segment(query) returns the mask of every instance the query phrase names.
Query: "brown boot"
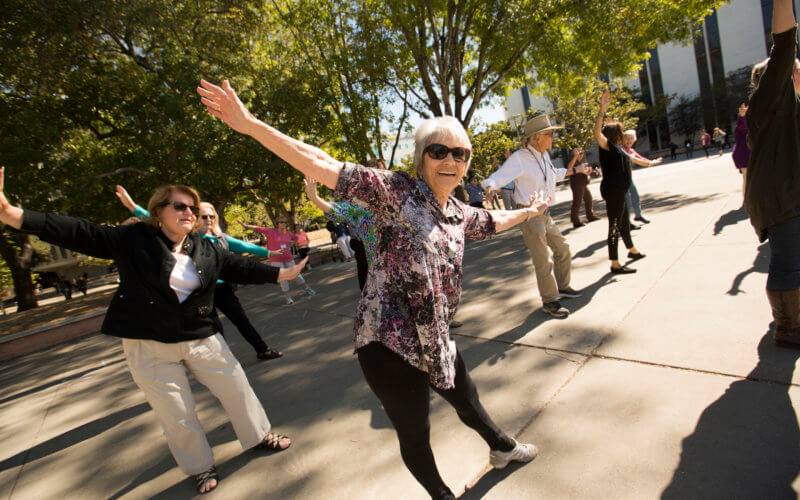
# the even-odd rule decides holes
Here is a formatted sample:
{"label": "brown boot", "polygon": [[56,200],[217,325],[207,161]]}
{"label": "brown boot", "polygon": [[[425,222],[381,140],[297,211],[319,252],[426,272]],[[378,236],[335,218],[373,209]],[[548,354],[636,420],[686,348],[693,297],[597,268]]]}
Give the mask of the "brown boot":
{"label": "brown boot", "polygon": [[800,289],[784,291],[771,290],[767,289],[767,295],[771,306],[774,319],[776,324],[776,329],[774,333],[774,338],[777,343],[785,343],[800,346]]}

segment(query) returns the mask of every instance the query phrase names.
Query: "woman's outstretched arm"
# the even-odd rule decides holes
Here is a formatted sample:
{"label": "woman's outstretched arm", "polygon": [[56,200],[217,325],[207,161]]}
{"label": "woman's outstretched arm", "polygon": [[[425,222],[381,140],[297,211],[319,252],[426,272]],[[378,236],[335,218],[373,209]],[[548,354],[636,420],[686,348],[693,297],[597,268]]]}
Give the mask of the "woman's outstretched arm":
{"label": "woman's outstretched arm", "polygon": [[201,79],[201,85],[196,89],[210,114],[220,119],[236,131],[251,136],[272,152],[306,175],[318,180],[329,188],[334,189],[344,163],[336,160],[320,149],[292,138],[284,134],[254,117],[241,102],[227,80],[224,80],[221,87]]}
{"label": "woman's outstretched arm", "polygon": [[22,227],[23,219],[23,209],[11,205],[4,194],[4,167],[0,167],[0,222],[4,223],[16,229],[20,229]]}

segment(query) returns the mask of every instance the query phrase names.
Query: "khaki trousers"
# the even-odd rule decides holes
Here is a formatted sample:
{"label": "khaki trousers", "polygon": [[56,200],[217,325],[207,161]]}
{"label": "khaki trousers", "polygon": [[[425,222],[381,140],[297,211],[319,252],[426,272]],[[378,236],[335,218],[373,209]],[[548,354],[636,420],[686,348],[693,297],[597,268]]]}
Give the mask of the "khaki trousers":
{"label": "khaki trousers", "polygon": [[229,416],[234,430],[243,448],[248,449],[260,443],[270,429],[270,424],[263,408],[252,389],[241,366],[228,347],[221,335],[217,334],[205,339],[175,343],[164,343],[152,340],[122,339],[123,348],[133,379],[143,392],[165,434],[170,451],[183,472],[191,476],[207,470],[214,465],[213,454],[202,427],[195,412],[195,402],[186,373],[186,368],[219,399]]}
{"label": "khaki trousers", "polygon": [[534,266],[539,292],[544,303],[556,301],[559,297],[559,290],[568,287],[571,279],[571,255],[569,246],[548,212],[547,213],[534,217],[520,225],[524,241],[530,253]]}

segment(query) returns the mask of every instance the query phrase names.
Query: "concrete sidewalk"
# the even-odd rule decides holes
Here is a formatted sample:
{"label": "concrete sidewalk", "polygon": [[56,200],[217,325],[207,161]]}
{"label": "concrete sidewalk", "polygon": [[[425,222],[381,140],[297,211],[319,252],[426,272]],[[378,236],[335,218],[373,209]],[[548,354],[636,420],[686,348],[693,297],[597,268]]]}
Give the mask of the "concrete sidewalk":
{"label": "concrete sidewalk", "polygon": [[[796,498],[800,465],[800,435],[796,414],[800,401],[794,369],[800,352],[776,348],[767,336],[771,318],[764,291],[768,247],[759,244],[741,208],[740,178],[727,155],[719,159],[698,159],[637,171],[635,177],[650,224],[633,233],[635,243],[648,257],[636,263],[637,275],[613,276],[608,273],[605,219],[573,231],[568,220],[568,193],[561,193],[554,212],[574,252],[573,287],[585,289],[583,297],[564,302],[574,313],[563,322],[543,315],[530,260],[518,230],[513,229],[491,241],[469,243],[465,258],[464,291],[458,317],[465,325],[454,334],[488,411],[505,430],[540,447],[541,455],[530,464],[489,472],[487,447],[437,395],[432,400],[432,444],[446,483],[465,498]],[[203,387],[196,386],[197,408],[215,452],[222,482],[208,498],[290,498],[319,499],[428,498],[404,467],[390,423],[364,381],[352,352],[352,317],[358,294],[354,263],[325,265],[305,275],[319,295],[284,307],[277,286],[246,286],[238,292],[251,318],[270,344],[284,351],[284,358],[263,363],[226,320],[227,336],[277,431],[291,435],[295,444],[280,455],[242,451],[219,403]],[[128,374],[118,339],[97,335],[4,363],[0,368],[0,414],[4,447],[0,460],[0,484],[7,498],[182,498],[195,496],[194,485],[176,467],[150,409]],[[590,187],[599,200],[597,180]]]}

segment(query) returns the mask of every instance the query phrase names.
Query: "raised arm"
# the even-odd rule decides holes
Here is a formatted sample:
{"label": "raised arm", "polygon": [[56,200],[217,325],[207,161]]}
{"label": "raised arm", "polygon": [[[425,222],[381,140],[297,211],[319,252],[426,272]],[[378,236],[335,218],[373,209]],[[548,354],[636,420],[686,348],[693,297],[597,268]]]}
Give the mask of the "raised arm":
{"label": "raised arm", "polygon": [[782,33],[790,30],[795,26],[796,22],[792,6],[792,0],[774,0],[773,5],[772,32],[774,34]]}
{"label": "raised arm", "polygon": [[326,214],[330,213],[332,207],[330,203],[320,198],[317,192],[317,185],[316,180],[307,176],[304,179],[305,191],[310,201]]}
{"label": "raised arm", "polygon": [[0,167],[0,222],[8,225],[16,229],[20,229],[22,227],[23,219],[23,209],[11,205],[4,194],[4,167]]}
{"label": "raised arm", "polygon": [[330,188],[335,188],[343,165],[340,161],[336,160],[320,149],[290,137],[257,119],[250,113],[239,99],[227,80],[223,81],[222,88],[202,79],[197,91],[209,113],[220,119],[236,131],[251,136],[272,152],[301,172],[318,180]]}
{"label": "raised arm", "polygon": [[609,150],[608,140],[607,139],[602,132],[604,115],[611,101],[610,91],[607,88],[601,96],[600,105],[600,110],[594,125],[594,135],[599,145],[602,149]]}
{"label": "raised arm", "polygon": [[628,155],[633,163],[640,166],[648,167],[660,164],[664,158],[660,157],[654,160],[650,160],[640,155],[634,151],[634,154]]}

